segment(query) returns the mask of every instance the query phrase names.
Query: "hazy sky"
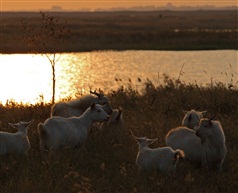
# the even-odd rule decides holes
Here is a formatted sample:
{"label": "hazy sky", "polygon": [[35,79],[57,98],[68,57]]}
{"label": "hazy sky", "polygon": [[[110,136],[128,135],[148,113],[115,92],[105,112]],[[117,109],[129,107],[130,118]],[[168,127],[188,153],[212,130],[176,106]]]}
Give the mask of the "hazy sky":
{"label": "hazy sky", "polygon": [[153,0],[155,1],[147,0],[92,0],[38,0],[0,0],[1,4],[1,11],[6,11],[29,10],[33,10],[38,11],[44,9],[50,9],[54,6],[59,6],[66,10],[77,10],[85,8],[93,9],[104,8],[126,7],[143,6],[153,5],[156,6],[164,6],[169,3],[171,3],[175,6],[198,6],[211,5],[219,7],[224,6],[237,6],[237,0],[181,0]]}

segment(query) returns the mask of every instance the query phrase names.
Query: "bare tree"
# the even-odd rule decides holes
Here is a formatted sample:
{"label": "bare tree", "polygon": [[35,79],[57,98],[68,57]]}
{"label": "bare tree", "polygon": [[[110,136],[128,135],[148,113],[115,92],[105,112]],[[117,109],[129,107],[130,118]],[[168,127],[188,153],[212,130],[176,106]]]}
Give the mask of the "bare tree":
{"label": "bare tree", "polygon": [[58,52],[63,51],[59,49],[63,46],[59,45],[64,42],[64,37],[69,34],[70,30],[69,32],[67,21],[67,20],[63,22],[59,22],[58,18],[42,12],[40,12],[41,16],[41,21],[40,26],[35,25],[31,25],[24,21],[21,21],[22,31],[23,29],[23,41],[28,45],[26,46],[30,47],[32,52],[37,54],[40,53],[44,55],[49,61],[51,65],[52,69],[52,93],[53,91],[52,98],[52,104],[54,104],[55,100],[55,87],[56,83],[55,72],[55,68],[56,64],[59,60],[61,55],[57,55]]}

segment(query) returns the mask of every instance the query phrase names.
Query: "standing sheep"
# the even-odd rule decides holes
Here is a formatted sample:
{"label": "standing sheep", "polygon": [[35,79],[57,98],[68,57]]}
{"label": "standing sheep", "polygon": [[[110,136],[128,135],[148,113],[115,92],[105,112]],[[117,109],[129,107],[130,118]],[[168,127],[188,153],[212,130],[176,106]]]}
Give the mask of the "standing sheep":
{"label": "standing sheep", "polygon": [[194,109],[193,109],[189,111],[183,111],[185,115],[182,121],[182,126],[174,129],[171,129],[166,136],[166,145],[170,146],[174,149],[181,149],[185,152],[186,158],[190,163],[195,163],[193,164],[200,165],[202,162],[203,158],[203,147],[202,147],[200,138],[196,136],[196,132],[194,130],[195,128],[198,124],[200,120],[206,112],[207,111],[198,111]]}
{"label": "standing sheep", "polygon": [[10,133],[1,131],[0,134],[0,155],[3,156],[8,154],[27,155],[27,153],[30,148],[30,143],[27,134],[27,130],[30,125],[33,121],[34,120],[27,122],[20,122],[15,124],[11,123],[9,123],[10,126],[18,130],[18,132],[14,133]]}
{"label": "standing sheep", "polygon": [[182,158],[184,157],[184,153],[183,151],[178,149],[174,151],[171,147],[164,147],[153,149],[149,148],[148,145],[153,143],[158,139],[149,139],[145,137],[143,137],[139,138],[133,135],[133,138],[138,142],[139,146],[139,151],[137,155],[136,161],[136,165],[138,166],[139,171],[148,170],[156,170],[164,172],[170,174],[174,174],[176,169],[176,165],[179,160],[180,156]]}
{"label": "standing sheep", "polygon": [[38,126],[38,130],[40,135],[40,147],[41,151],[46,150],[54,151],[62,148],[69,147],[74,148],[83,146],[86,140],[88,133],[92,126],[94,122],[108,121],[109,117],[105,111],[103,110],[102,106],[98,104],[93,103],[80,117],[71,117],[67,118],[61,117],[52,117],[47,119],[44,124],[39,122]]}
{"label": "standing sheep", "polygon": [[212,120],[214,117],[210,119],[201,119],[199,124],[196,129],[196,135],[201,139],[201,143],[205,152],[206,156],[206,160],[202,161],[207,164],[209,169],[213,169],[218,171],[221,172],[222,170],[222,166],[227,152],[227,148],[226,148],[224,131],[223,130],[220,122]]}
{"label": "standing sheep", "polygon": [[181,126],[170,130],[167,134],[165,140],[166,145],[172,147],[172,149],[182,149],[184,152],[186,156],[186,160],[196,165],[201,165],[203,159],[205,158],[203,152],[204,154],[202,143],[201,145],[201,140],[200,138],[196,136],[196,132],[193,130],[186,127]]}
{"label": "standing sheep", "polygon": [[67,118],[70,117],[74,116],[78,116],[82,115],[85,111],[93,102],[97,104],[103,105],[103,108],[105,112],[110,115],[112,112],[112,107],[111,109],[109,98],[104,95],[100,93],[90,91],[90,93],[95,95],[98,97],[94,97],[91,95],[87,95],[82,97],[78,99],[73,100],[68,102],[60,102],[53,105],[51,111],[51,117],[54,116],[59,116]]}
{"label": "standing sheep", "polygon": [[185,126],[189,128],[194,130],[194,127],[197,126],[197,125],[201,118],[203,118],[203,115],[207,112],[205,111],[198,111],[193,109],[189,111],[184,111],[183,109],[184,114],[185,114],[183,119],[182,122],[182,126]]}
{"label": "standing sheep", "polygon": [[225,136],[223,130],[219,121],[213,121],[211,117],[211,119],[206,119],[202,118],[199,123],[197,127],[194,127],[196,131],[189,129],[185,127],[180,127],[170,130],[166,136],[166,145],[170,146],[174,149],[178,148],[183,149],[186,155],[186,159],[191,162],[204,166],[208,166],[209,169],[214,169],[218,171],[222,171],[222,166],[227,150],[225,144]]}

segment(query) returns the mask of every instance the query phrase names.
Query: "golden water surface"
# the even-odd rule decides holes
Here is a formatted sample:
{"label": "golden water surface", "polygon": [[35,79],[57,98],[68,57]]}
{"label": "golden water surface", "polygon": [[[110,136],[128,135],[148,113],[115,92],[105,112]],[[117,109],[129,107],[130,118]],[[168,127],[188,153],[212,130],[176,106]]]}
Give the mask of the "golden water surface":
{"label": "golden water surface", "polygon": [[[61,100],[67,97],[74,97],[78,94],[88,94],[90,89],[94,90],[99,88],[105,92],[116,90],[121,86],[126,86],[130,83],[135,89],[142,90],[145,80],[149,79],[156,85],[163,84],[163,74],[166,74],[175,79],[179,78],[182,82],[196,84],[204,86],[213,82],[222,82],[226,84],[232,83],[237,85],[237,62],[238,52],[233,50],[220,50],[218,51],[122,51],[120,52],[114,51],[73,53],[57,54],[61,58],[56,64],[56,100]],[[20,54],[2,54],[0,57],[0,103],[6,103],[7,100],[13,100],[17,102],[29,103],[33,104],[44,98],[44,101],[49,102],[52,96],[52,70],[48,59],[42,55]]]}

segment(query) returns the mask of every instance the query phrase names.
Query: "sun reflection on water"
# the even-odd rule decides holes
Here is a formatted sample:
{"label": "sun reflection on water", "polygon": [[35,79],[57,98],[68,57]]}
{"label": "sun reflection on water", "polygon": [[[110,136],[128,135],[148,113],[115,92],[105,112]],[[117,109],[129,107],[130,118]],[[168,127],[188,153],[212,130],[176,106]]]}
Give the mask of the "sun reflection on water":
{"label": "sun reflection on water", "polygon": [[13,55],[1,55],[0,62],[1,60],[0,67],[0,91],[1,89],[0,101],[4,104],[8,100],[13,100],[17,102],[30,103],[35,103],[40,95],[44,94],[46,100],[50,98],[49,89],[49,84],[51,76],[50,66],[46,64],[46,59],[39,55],[33,55],[15,54]]}
{"label": "sun reflection on water", "polygon": [[[166,74],[175,79],[179,77],[179,73],[183,65],[183,74],[180,78],[181,82],[192,83],[196,83],[203,86],[210,82],[212,77],[214,81],[228,83],[233,79],[233,83],[237,84],[237,63],[238,51],[218,51],[176,52],[170,51],[129,51],[117,52],[113,51],[97,52],[73,53],[61,54],[60,60],[56,64],[56,101],[69,97],[73,98],[77,95],[82,94],[88,94],[90,89],[101,89],[105,92],[118,89],[119,87],[128,85],[130,80],[133,87],[137,89],[142,88],[146,80],[149,79],[156,85],[163,83],[162,74]],[[7,100],[13,100],[16,102],[29,103],[33,104],[40,101],[42,95],[45,102],[50,102],[52,97],[52,70],[48,59],[41,55],[19,54],[0,54],[0,103],[5,104]]]}

